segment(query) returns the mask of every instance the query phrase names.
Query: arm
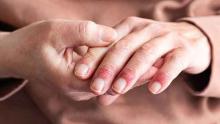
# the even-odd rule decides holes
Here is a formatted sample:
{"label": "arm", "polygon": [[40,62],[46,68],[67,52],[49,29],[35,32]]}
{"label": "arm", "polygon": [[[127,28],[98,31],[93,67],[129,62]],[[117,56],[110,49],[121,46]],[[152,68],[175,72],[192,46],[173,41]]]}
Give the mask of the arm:
{"label": "arm", "polygon": [[1,0],[0,3],[1,7],[0,8],[0,21],[2,21],[15,26],[17,27],[21,27],[27,25],[36,21],[50,19],[58,18],[73,19],[76,17],[72,12],[77,10],[73,10],[78,8],[74,6],[77,3],[73,2],[70,3],[66,0],[62,1],[62,5],[59,0],[39,0],[35,1],[23,0]]}

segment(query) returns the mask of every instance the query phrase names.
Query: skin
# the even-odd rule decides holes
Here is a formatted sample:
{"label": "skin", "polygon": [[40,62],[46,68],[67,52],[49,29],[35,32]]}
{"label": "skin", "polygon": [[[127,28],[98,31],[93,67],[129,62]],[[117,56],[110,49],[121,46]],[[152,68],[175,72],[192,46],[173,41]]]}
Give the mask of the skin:
{"label": "skin", "polygon": [[[171,36],[177,33],[184,33],[193,35],[192,37],[174,36],[172,37],[177,37],[183,44],[183,40],[187,40],[185,44],[189,44],[190,47],[193,43],[192,49],[197,48],[193,53],[199,53],[203,56],[194,57],[197,59],[196,65],[202,61],[204,65],[196,66],[202,70],[196,72],[198,73],[205,69],[209,65],[210,57],[210,49],[206,37],[197,28],[190,24],[186,23],[164,23],[151,20],[139,19],[133,17],[126,19],[114,27],[118,34],[117,40],[111,45],[113,46],[89,48],[88,51],[77,46],[73,51],[80,54],[76,56],[72,55],[74,59],[73,63],[78,62],[74,72],[77,77],[74,77],[73,72],[73,66],[68,72],[68,78],[72,73],[72,79],[66,78],[65,80],[75,81],[71,85],[78,87],[80,84],[80,88],[74,88],[81,92],[77,94],[72,94],[71,99],[79,101],[84,100],[100,95],[98,99],[101,104],[106,105],[110,104],[116,100],[122,94],[110,89],[118,78],[124,75],[132,87],[132,88],[149,82],[153,82],[154,77],[160,77],[161,82],[165,81],[167,76],[156,76],[157,72],[162,69],[165,61],[164,61],[168,53],[164,52],[164,56],[159,58],[154,62],[148,63],[148,69],[139,61],[135,60],[133,57],[129,58],[123,57],[123,61],[118,55],[123,56],[134,55],[138,52],[142,45],[137,45],[137,41],[141,42],[141,44],[146,44],[153,40],[151,37],[149,40],[139,40],[144,39],[151,33],[142,29],[147,29],[152,23],[152,31],[156,27],[156,29],[165,29],[160,27],[166,25],[167,29],[170,31],[160,35],[161,41],[165,41],[168,43],[164,45],[157,45],[161,47],[169,45],[168,42],[173,41]],[[136,9],[131,1],[126,1],[122,5],[120,1],[116,1],[116,4],[112,4],[107,1],[103,2],[107,6],[99,6],[98,2],[93,6],[94,1],[92,2],[85,2],[85,5],[81,0],[80,2],[76,0],[69,2],[69,0],[63,0],[61,5],[60,0],[38,0],[38,2],[34,2],[27,0],[15,0],[11,1],[7,0],[1,0],[0,15],[0,19],[18,27],[22,27],[39,20],[62,18],[76,20],[97,20],[104,25],[113,26],[119,22],[117,21],[132,15],[138,16],[138,13],[128,12],[130,10],[140,11],[142,9],[139,5]],[[68,86],[63,84],[64,77],[62,75],[55,79],[51,79],[50,82],[43,80],[49,77],[46,76],[41,80],[32,80],[27,87],[28,92],[39,106],[39,107],[52,121],[56,121],[59,123],[71,123],[76,121],[67,115],[74,113],[73,116],[78,112],[77,107],[81,106],[81,102],[69,101],[70,96],[64,97],[60,95],[66,96],[64,90],[61,88]],[[92,81],[100,75],[112,80],[105,84],[105,91],[99,92],[93,91],[96,95],[91,92],[89,85]],[[78,71],[80,64],[85,64],[89,66],[88,73],[85,75]],[[129,36],[135,32],[143,32],[144,35],[136,35],[133,39]],[[111,11],[111,17],[101,9],[104,8]],[[130,67],[128,63],[134,63],[135,63],[128,72],[125,67]],[[123,48],[126,46],[132,46],[135,45],[136,49],[131,51],[131,48]],[[113,65],[107,68],[101,68],[102,65],[112,64]],[[107,15],[100,20],[96,17],[100,18],[100,10],[103,15]],[[188,56],[192,54],[192,50],[191,50],[183,55]],[[125,3],[131,4],[131,8],[125,6]],[[68,122],[59,120],[65,120],[61,118],[69,118]],[[121,12],[121,5],[122,6],[127,9]],[[117,6],[119,7],[111,10],[111,6]],[[173,72],[171,68],[167,68],[168,72]],[[31,68],[28,72],[39,69]],[[139,75],[133,74],[132,68]],[[53,73],[50,76],[56,77],[58,75]],[[53,84],[56,89],[46,84]],[[182,69],[182,71],[188,72],[189,68],[187,69]],[[197,46],[204,46],[203,49],[199,49]],[[125,28],[132,23],[130,29]],[[109,61],[118,62],[114,65]],[[1,73],[5,76],[9,76],[9,74]],[[11,69],[4,69],[4,72],[6,72]],[[147,59],[146,55],[142,55],[142,57]],[[95,6],[97,12],[93,12]],[[13,56],[14,58],[19,59],[19,57]],[[139,4],[144,4],[142,0]],[[32,53],[31,49],[28,53],[28,54]],[[143,71],[141,67],[147,69]],[[42,78],[39,74],[37,78]],[[83,6],[76,4],[78,3],[82,4]],[[23,64],[20,64],[22,68],[23,70]],[[180,64],[171,64],[175,66]],[[89,107],[91,101],[88,101]],[[122,109],[123,105],[118,107]],[[139,110],[136,115],[140,114]],[[8,34],[6,38],[10,38]],[[50,61],[54,62],[54,58]],[[113,74],[113,76],[109,76],[109,74]],[[127,108],[126,112],[130,112]],[[117,110],[114,114],[118,114]],[[166,85],[169,85],[168,80]],[[115,54],[117,53],[124,53],[122,54]],[[169,62],[170,58],[166,60]],[[135,83],[134,79],[136,80],[139,78]],[[64,113],[68,116],[62,115]],[[7,11],[6,15],[3,14]],[[2,55],[1,58],[6,56]],[[145,4],[148,4],[148,0]],[[8,3],[5,6],[4,3]],[[205,40],[199,40],[200,38]],[[198,44],[194,44],[193,41]],[[26,61],[22,63],[28,63]],[[23,77],[20,74],[19,77]],[[125,118],[129,120],[131,118]],[[201,43],[197,41],[202,41]],[[155,51],[156,53],[160,51]],[[118,72],[116,73],[116,68]],[[144,74],[140,76],[143,72]]]}
{"label": "skin", "polygon": [[[180,36],[176,34],[182,33],[180,29],[187,27],[183,32],[187,32],[187,34],[195,34],[195,39],[199,38],[203,39],[201,43],[205,46],[203,49],[195,50],[200,51],[197,53],[204,53],[205,57],[203,57],[204,60],[202,64],[200,69],[190,65],[186,64],[187,67],[178,67],[181,69],[170,77],[165,73],[159,73],[158,69],[162,68],[164,64],[164,61],[167,62],[169,57],[165,57],[168,53],[163,53],[164,57],[156,57],[156,60],[153,60],[147,64],[147,67],[142,64],[133,58],[129,58],[127,57],[133,55],[137,56],[138,51],[146,51],[138,49],[146,49],[139,46],[147,44],[146,42],[153,40],[155,36],[152,35],[152,38],[147,39],[146,36],[152,32],[150,31],[144,31],[151,23],[156,21],[133,18],[129,18],[119,24],[115,28],[119,35],[116,43],[111,47],[96,48],[92,48],[88,49],[88,52],[83,58],[77,65],[83,64],[89,66],[88,72],[89,73],[85,75],[80,73],[83,69],[78,72],[80,66],[76,66],[75,71],[76,76],[83,79],[87,79],[92,76],[94,76],[92,80],[93,81],[98,77],[104,78],[109,81],[104,85],[104,90],[98,93],[91,84],[92,91],[98,95],[102,95],[100,98],[100,102],[104,104],[110,103],[116,99],[119,95],[124,93],[129,90],[133,87],[143,84],[149,81],[152,82],[159,82],[163,88],[158,92],[154,92],[157,93],[162,92],[175,77],[181,72],[180,70],[187,72],[190,74],[199,73],[203,71],[209,65],[210,59],[210,49],[207,40],[203,34],[195,27],[190,24],[186,23],[171,23],[167,24],[160,22],[154,23],[151,29],[154,30],[164,30],[161,25],[165,25],[169,31],[163,34],[163,31],[159,32],[160,36],[158,36],[161,41],[164,39],[170,39],[167,41],[173,41],[171,37],[176,37],[186,44],[192,44],[192,42],[188,43],[181,40],[187,40],[194,41],[194,36],[190,37]],[[7,0],[2,0],[1,4],[6,6],[0,8],[3,12],[7,10],[10,14],[0,13],[0,19],[11,24],[19,27],[22,26],[27,25],[38,20],[45,19],[63,18],[76,20],[77,19],[91,19],[96,18],[90,15],[96,15],[98,11],[93,11],[89,8],[93,6],[93,4],[89,2],[85,2],[85,3],[77,1],[73,2],[67,1],[63,1],[61,5],[59,1],[40,0],[36,3],[25,0],[22,3],[16,0],[12,2]],[[116,79],[121,77],[125,78],[125,82],[130,84],[125,91],[121,92],[118,91],[113,88],[113,84],[115,84]],[[101,22],[107,25],[114,25],[115,20],[111,19],[107,16],[104,18],[112,23],[106,23],[103,21]],[[136,33],[137,38],[132,39],[130,35]],[[108,6],[118,5],[121,3],[117,0],[117,4],[108,4]],[[77,4],[79,3],[84,5],[88,5],[87,7],[83,8]],[[120,63],[117,58],[121,58],[117,55],[124,56]],[[107,92],[115,95],[116,96],[107,95],[103,95],[103,94]],[[84,50],[77,48],[76,51],[82,52],[86,50]],[[129,26],[131,22],[130,30],[126,28],[129,23]],[[196,57],[200,64],[201,57]],[[126,16],[126,12],[123,12],[123,14],[118,16]],[[129,48],[130,46],[136,46],[133,50]],[[164,43],[163,47],[169,45],[168,43]],[[171,52],[175,47],[169,47]],[[136,5],[131,2],[125,2],[129,4]],[[126,10],[133,10],[129,6]],[[143,55],[139,55],[145,59],[147,57]],[[80,14],[74,12],[80,10]],[[193,70],[197,70],[195,72],[186,70]],[[136,43],[131,41],[141,41]],[[149,87],[153,83],[148,83]],[[50,9],[48,10],[47,6],[50,6]],[[124,48],[124,46],[129,46],[128,48]],[[99,62],[102,64],[98,67]],[[138,32],[142,32],[138,36]],[[184,55],[187,54],[189,55],[189,53],[184,53]],[[28,12],[30,13],[24,13],[24,11]],[[99,5],[98,2],[95,6]],[[125,53],[123,54],[117,54],[119,53]],[[169,56],[175,56],[174,54]],[[112,64],[108,64],[111,62],[112,60]],[[192,61],[187,63],[193,63]],[[141,65],[138,68],[137,65]],[[123,7],[125,4],[123,2]],[[140,6],[136,8],[141,8]],[[122,68],[125,66],[127,68]],[[135,29],[135,32],[132,31]],[[84,72],[86,72],[84,68]],[[156,85],[157,87],[160,85]],[[82,67],[85,68],[86,66]]]}
{"label": "skin", "polygon": [[[40,83],[47,87],[54,88],[60,93],[65,96],[73,100],[84,100],[89,99],[96,96],[89,91],[88,80],[80,80],[73,76],[73,70],[76,62],[80,59],[81,55],[77,54],[77,49],[82,46],[99,47],[103,47],[110,44],[118,36],[115,30],[109,27],[103,26],[90,21],[80,21],[64,20],[58,19],[56,20],[42,21],[34,23],[30,25],[10,33],[7,33],[2,36],[0,41],[0,57],[5,59],[1,59],[0,62],[2,66],[0,74],[2,78],[7,77],[13,77],[25,79],[29,80],[32,83]],[[7,52],[7,56],[3,55]]]}
{"label": "skin", "polygon": [[[121,94],[125,93],[134,87],[147,82],[147,87],[151,93],[156,94],[163,92],[181,72],[185,72],[189,74],[197,74],[203,72],[210,65],[210,47],[206,36],[196,27],[188,23],[183,22],[175,23],[161,22],[135,17],[129,17],[116,26],[116,30],[121,33],[117,33],[121,36],[115,44],[110,47],[103,57],[103,51],[96,51],[98,52],[102,52],[97,54],[91,53],[97,50],[90,50],[77,64],[75,70],[75,74],[79,77],[86,79],[93,75],[93,79],[90,88],[95,94],[101,95],[100,100],[101,104],[110,104]],[[87,68],[87,74],[83,69]]]}

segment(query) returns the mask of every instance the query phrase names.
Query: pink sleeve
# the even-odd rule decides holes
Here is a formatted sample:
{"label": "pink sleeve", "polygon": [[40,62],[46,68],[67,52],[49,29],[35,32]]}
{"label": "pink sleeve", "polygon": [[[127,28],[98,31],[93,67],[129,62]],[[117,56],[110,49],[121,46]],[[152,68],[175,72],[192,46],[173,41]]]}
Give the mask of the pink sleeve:
{"label": "pink sleeve", "polygon": [[[26,79],[25,81],[20,79],[15,79],[9,78],[11,79],[0,79],[0,102],[5,100],[7,99],[16,93],[20,90],[26,85],[28,81]],[[5,83],[2,83],[3,82]]]}
{"label": "pink sleeve", "polygon": [[[205,72],[210,74],[206,75],[208,74],[200,74],[204,76],[197,76],[201,78],[196,81],[198,82],[192,82],[196,85],[195,86],[198,86],[198,90],[196,87],[193,88],[194,91],[192,92],[195,93],[197,95],[215,97],[219,97],[220,99],[220,16],[208,16],[204,17],[191,17],[182,19],[179,21],[186,21],[192,24],[193,24],[203,31],[206,36],[207,34],[208,39],[209,39],[212,50],[212,61],[209,70],[208,70]],[[204,80],[207,79],[209,80]]]}

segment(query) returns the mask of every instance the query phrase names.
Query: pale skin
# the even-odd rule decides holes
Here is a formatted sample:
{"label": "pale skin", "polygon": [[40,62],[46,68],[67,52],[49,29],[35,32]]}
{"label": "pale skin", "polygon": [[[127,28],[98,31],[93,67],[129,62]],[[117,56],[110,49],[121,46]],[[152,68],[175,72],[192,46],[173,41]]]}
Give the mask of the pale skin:
{"label": "pale skin", "polygon": [[[163,92],[181,72],[185,72],[189,74],[197,74],[203,72],[210,65],[210,47],[206,37],[199,29],[192,25],[184,22],[170,23],[161,22],[135,17],[129,17],[117,25],[115,29],[120,33],[120,40],[111,47],[103,58],[102,58],[104,50],[96,49],[91,49],[77,64],[75,70],[75,74],[83,79],[86,79],[94,73],[93,80],[89,88],[96,94],[101,95],[100,102],[104,104],[110,104],[121,94],[125,93],[129,90],[136,86],[147,82],[147,87],[151,93],[156,94]],[[100,64],[97,63],[101,60]]]}
{"label": "pale skin", "polygon": [[10,33],[3,33],[0,41],[0,57],[5,59],[1,59],[1,70],[0,72],[1,78],[9,77],[13,77],[25,79],[29,80],[32,83],[41,83],[46,87],[54,88],[63,95],[73,100],[86,100],[96,96],[90,92],[88,82],[89,80],[84,81],[80,80],[73,76],[73,69],[76,62],[81,56],[76,50],[82,46],[99,47],[104,47],[111,43],[118,36],[115,30],[109,27],[103,26],[90,21],[80,21],[64,20],[58,19],[60,20],[53,20],[37,22],[25,27]]}
{"label": "pale skin", "polygon": [[[116,26],[115,29],[117,31],[118,35],[116,43],[108,47],[90,48],[87,53],[77,64],[75,71],[76,76],[83,79],[87,79],[92,76],[91,89],[96,95],[90,93],[89,86],[89,80],[85,81],[86,85],[82,85],[83,89],[92,97],[97,95],[101,95],[99,98],[100,103],[105,104],[110,104],[121,94],[125,93],[133,87],[143,84],[147,82],[150,91],[156,94],[162,92],[173,80],[180,72],[184,71],[190,74],[201,73],[207,68],[210,63],[210,48],[206,36],[196,27],[188,23],[166,23],[145,19],[131,17],[126,19]],[[39,17],[36,16],[37,20],[47,18],[63,17],[73,19],[73,15],[68,15],[67,9],[60,9],[57,3],[51,5],[54,9],[45,14],[40,16],[40,11],[35,11]],[[18,26],[27,24],[36,20],[35,19],[26,17],[25,20],[20,20],[24,18],[19,18],[15,23],[13,18],[8,17],[6,21],[13,23]],[[23,78],[28,78],[25,76],[31,72],[26,70],[26,75],[20,75],[18,69],[19,66],[16,66],[16,74],[10,75],[11,73],[4,74],[4,76],[15,76]],[[74,77],[73,72],[67,71],[69,77],[71,72],[73,79],[68,78],[70,83],[73,80],[79,83],[83,81]],[[40,82],[47,85],[48,81],[42,80],[34,80],[30,82],[32,83]],[[57,76],[47,73],[44,77],[50,77],[51,79]],[[80,98],[79,94],[75,93],[75,99],[81,100],[85,98]],[[16,16],[23,17],[21,12],[18,11]],[[115,96],[103,94],[109,91]],[[20,58],[17,54],[10,58]],[[33,74],[37,79],[42,76]],[[7,35],[4,40],[6,40],[12,35]],[[37,70],[30,67],[25,67],[31,70]],[[57,83],[56,79],[52,81],[55,85]],[[103,85],[105,89],[100,90],[101,85]],[[33,53],[32,49],[26,53]],[[24,48],[33,48],[27,45]],[[95,83],[96,79],[98,79],[98,84]],[[121,88],[118,86],[125,86],[125,88]],[[47,71],[48,68],[41,68]],[[84,70],[88,66],[88,71]],[[5,73],[10,69],[5,69]],[[60,76],[59,80],[64,78]],[[33,61],[31,57],[30,63]],[[68,64],[64,62],[64,66]],[[86,74],[82,73],[84,72],[89,72]],[[63,86],[55,86],[59,88]],[[73,65],[70,70],[73,70]],[[102,78],[105,78],[103,83]],[[84,65],[80,67],[81,63]],[[156,84],[152,85],[154,81]],[[5,64],[6,62],[1,62]],[[184,66],[179,66],[180,64]],[[84,69],[79,69],[83,67]]]}

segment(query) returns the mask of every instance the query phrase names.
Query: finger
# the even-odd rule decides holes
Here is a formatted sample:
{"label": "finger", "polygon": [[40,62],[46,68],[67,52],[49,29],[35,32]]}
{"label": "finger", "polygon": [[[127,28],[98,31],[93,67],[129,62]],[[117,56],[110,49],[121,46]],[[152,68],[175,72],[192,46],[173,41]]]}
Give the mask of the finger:
{"label": "finger", "polygon": [[[99,63],[103,57],[103,56],[107,51],[110,47],[106,48],[97,48],[90,50],[89,51],[79,62],[78,61],[75,68],[75,72],[74,70],[76,76],[82,79],[86,79],[88,78],[93,74]],[[145,20],[141,18],[131,17],[129,17],[129,18],[122,21],[117,25],[113,28],[117,31],[117,38],[116,42],[122,38],[127,35],[132,31],[139,26],[147,25],[146,24],[147,22],[142,20]]]}
{"label": "finger", "polygon": [[[146,72],[140,77],[133,87],[133,88],[136,87],[143,85],[149,82],[156,73],[163,63],[163,59],[159,59],[159,61],[158,59],[156,63],[155,61],[155,64]],[[108,97],[110,99],[116,99],[113,97],[119,95],[117,94],[111,90],[107,90],[109,91],[103,95],[100,96],[100,98],[104,97]],[[114,98],[109,97],[111,96]],[[114,102],[113,100],[112,102]]]}
{"label": "finger", "polygon": [[158,70],[158,68],[153,66],[154,67],[152,67],[146,72],[141,76],[135,84],[134,87],[137,87],[145,84],[149,82],[156,73]]}
{"label": "finger", "polygon": [[113,29],[110,27],[105,26],[96,24],[96,23],[89,21],[85,21],[87,22],[82,22],[77,25],[76,28],[76,35],[79,40],[81,45],[96,46],[103,46],[107,45],[113,41],[116,40],[117,36],[117,32]]}
{"label": "finger", "polygon": [[76,47],[74,50],[76,53],[82,56],[84,56],[88,51],[88,47],[86,46],[78,46],[80,47]]}
{"label": "finger", "polygon": [[75,67],[74,72],[74,73],[78,78],[83,79],[88,79],[93,73],[96,68],[97,68],[100,61],[103,57],[107,50],[108,49],[105,47],[100,48],[90,48],[86,54],[86,55],[82,57],[84,58],[81,58],[79,62],[78,61]]}
{"label": "finger", "polygon": [[104,46],[108,45],[115,40],[116,40],[117,36],[117,32],[113,28],[97,24],[91,21],[79,21],[61,20],[55,20],[52,25],[56,25],[51,27],[55,28],[55,34],[53,34],[53,41],[57,41],[55,45],[64,45],[64,47],[73,47],[77,45],[86,45],[91,47],[98,46]]}
{"label": "finger", "polygon": [[91,90],[100,95],[101,94],[105,93],[109,88],[112,81],[119,71],[124,66],[127,61],[131,56],[135,50],[141,46],[144,42],[149,40],[161,34],[159,31],[163,32],[161,31],[163,30],[157,30],[158,28],[153,27],[156,25],[150,25],[143,29],[132,33],[127,36],[119,41],[112,47],[111,48],[105,56],[102,62],[98,68],[94,76],[93,81],[91,84]]}
{"label": "finger", "polygon": [[115,31],[116,29],[117,34],[117,38],[116,42],[117,41],[128,35],[130,33],[134,31],[139,29],[139,28],[143,27],[148,24],[153,22],[154,21],[143,19],[144,18],[133,17],[129,17],[123,20],[115,26],[114,27]]}
{"label": "finger", "polygon": [[102,95],[98,97],[97,98],[98,102],[102,105],[109,105],[116,101],[118,98],[119,97],[121,96],[119,94],[115,95],[104,94],[106,95]]}
{"label": "finger", "polygon": [[140,86],[149,82],[156,73],[158,70],[163,64],[163,59],[162,58],[158,60],[154,63],[154,65],[149,69],[151,70],[149,70],[142,75],[138,80],[134,87]]}
{"label": "finger", "polygon": [[190,59],[189,56],[188,52],[185,50],[180,48],[176,50],[175,50],[167,55],[165,58],[163,66],[161,67],[155,75],[152,80],[148,85],[148,89],[149,89],[151,93],[156,94],[160,93],[165,90],[176,77],[185,69],[186,69],[189,64]]}
{"label": "finger", "polygon": [[[158,70],[159,66],[160,68],[163,62],[163,59],[159,59],[154,65],[155,66],[152,66],[150,70],[144,73],[141,77],[137,82],[133,88],[136,87],[143,85],[149,82],[149,81],[155,74]],[[111,91],[108,91],[107,93],[98,97],[98,100],[101,105],[109,105],[116,101],[121,95],[113,93],[112,95]]]}
{"label": "finger", "polygon": [[[109,105],[115,102],[118,98],[118,97],[122,96],[120,94],[116,94],[111,92],[112,91],[108,91],[107,93],[98,97],[98,102],[102,105]],[[153,66],[150,70],[143,75],[142,76],[137,82],[133,88],[136,87],[143,85],[149,82],[149,81],[157,71],[158,70],[157,68]]]}
{"label": "finger", "polygon": [[119,94],[124,93],[131,89],[142,75],[146,72],[152,67],[154,63],[164,55],[176,47],[176,41],[172,34],[166,34],[166,35],[155,38],[150,41],[146,43],[136,51],[127,64],[122,70],[119,75],[115,80],[113,83],[112,88],[112,90]]}

